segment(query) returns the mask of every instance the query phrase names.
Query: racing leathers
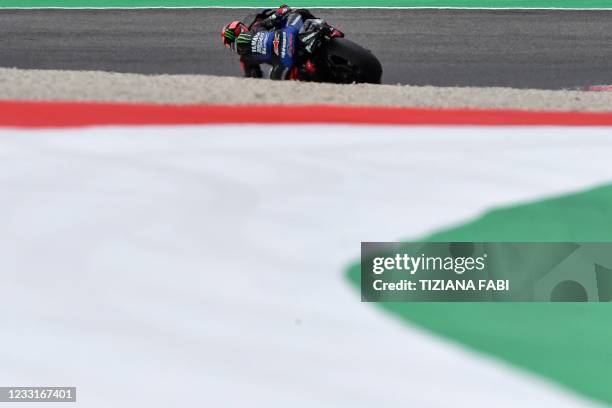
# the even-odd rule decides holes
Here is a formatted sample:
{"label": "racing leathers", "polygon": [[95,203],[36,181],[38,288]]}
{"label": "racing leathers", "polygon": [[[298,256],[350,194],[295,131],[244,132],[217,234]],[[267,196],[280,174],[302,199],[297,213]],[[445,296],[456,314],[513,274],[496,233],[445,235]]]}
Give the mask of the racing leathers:
{"label": "racing leathers", "polygon": [[309,30],[313,30],[319,25],[325,24],[322,20],[317,20],[308,10],[293,10],[286,6],[282,6],[276,10],[265,10],[257,15],[249,27],[249,31],[241,34],[237,37],[235,49],[241,57],[240,61],[246,77],[263,77],[260,64],[268,64],[272,66],[270,74],[270,79],[290,79],[296,74],[292,70],[296,62],[298,47],[304,46],[300,40],[300,33]]}

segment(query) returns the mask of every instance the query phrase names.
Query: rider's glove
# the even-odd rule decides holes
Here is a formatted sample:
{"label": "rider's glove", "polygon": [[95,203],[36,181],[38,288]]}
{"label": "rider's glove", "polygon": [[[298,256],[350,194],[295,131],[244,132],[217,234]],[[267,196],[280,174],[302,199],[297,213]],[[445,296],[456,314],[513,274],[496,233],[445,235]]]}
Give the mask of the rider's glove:
{"label": "rider's glove", "polygon": [[271,28],[275,26],[283,17],[284,16],[291,11],[290,7],[284,4],[279,7],[276,11],[262,22],[265,27],[267,28]]}
{"label": "rider's glove", "polygon": [[304,25],[303,27],[305,32],[312,31],[317,31],[321,30],[325,25],[326,27],[326,22],[322,19],[307,19],[304,21]]}
{"label": "rider's glove", "polygon": [[291,9],[288,5],[284,4],[280,6],[275,13],[278,16],[283,16],[291,11]]}

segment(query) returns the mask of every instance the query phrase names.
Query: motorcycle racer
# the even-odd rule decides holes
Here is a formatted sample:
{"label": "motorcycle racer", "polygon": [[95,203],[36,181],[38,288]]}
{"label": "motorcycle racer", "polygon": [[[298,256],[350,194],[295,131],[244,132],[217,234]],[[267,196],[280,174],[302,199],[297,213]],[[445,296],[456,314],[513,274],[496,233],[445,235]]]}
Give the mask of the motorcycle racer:
{"label": "motorcycle racer", "polygon": [[[247,26],[243,21],[234,21],[223,27],[221,34],[222,40],[225,46],[237,52],[240,56],[240,60],[245,76],[259,78],[263,76],[260,65],[265,64],[271,65],[270,79],[296,79],[298,75],[296,64],[296,59],[299,48],[311,53],[316,44],[317,32],[326,31],[330,36],[340,37],[344,35],[320,19],[316,19],[308,10],[302,9],[293,10],[285,4],[275,10],[267,9],[252,17],[252,22]],[[307,69],[314,69],[313,64],[305,64]]]}

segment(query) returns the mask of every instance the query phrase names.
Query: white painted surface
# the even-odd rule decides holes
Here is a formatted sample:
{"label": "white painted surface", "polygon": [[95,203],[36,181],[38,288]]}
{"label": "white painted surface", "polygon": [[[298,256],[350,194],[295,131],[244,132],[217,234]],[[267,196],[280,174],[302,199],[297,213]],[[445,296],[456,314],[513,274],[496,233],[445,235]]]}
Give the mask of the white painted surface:
{"label": "white painted surface", "polygon": [[419,237],[435,229],[469,219],[489,207],[582,189],[612,180],[612,139],[605,128],[477,128],[306,126],[195,126],[175,127],[98,128],[38,131],[0,130],[0,253],[2,277],[0,308],[4,325],[0,355],[0,385],[76,385],[80,407],[254,406],[260,407],[456,406],[503,407],[586,406],[587,402],[540,380],[412,328],[359,301],[359,293],[344,279],[345,267],[359,256],[359,242]]}

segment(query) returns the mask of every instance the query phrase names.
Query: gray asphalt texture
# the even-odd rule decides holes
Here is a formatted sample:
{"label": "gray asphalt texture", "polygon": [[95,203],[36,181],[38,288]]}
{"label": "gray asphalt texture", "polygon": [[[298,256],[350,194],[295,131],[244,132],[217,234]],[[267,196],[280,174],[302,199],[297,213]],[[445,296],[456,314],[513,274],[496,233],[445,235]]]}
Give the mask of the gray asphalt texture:
{"label": "gray asphalt texture", "polygon": [[[380,59],[384,69],[383,82],[417,85],[452,86],[505,86],[519,88],[554,89],[573,89],[595,84],[612,84],[612,11],[580,11],[386,10],[345,10],[317,9],[313,12],[344,31],[349,38],[372,50]],[[220,27],[226,22],[254,12],[246,9],[149,9],[145,10],[0,10],[0,66],[37,69],[96,70],[152,74],[205,74],[239,76],[240,72],[236,56],[220,44]]]}

